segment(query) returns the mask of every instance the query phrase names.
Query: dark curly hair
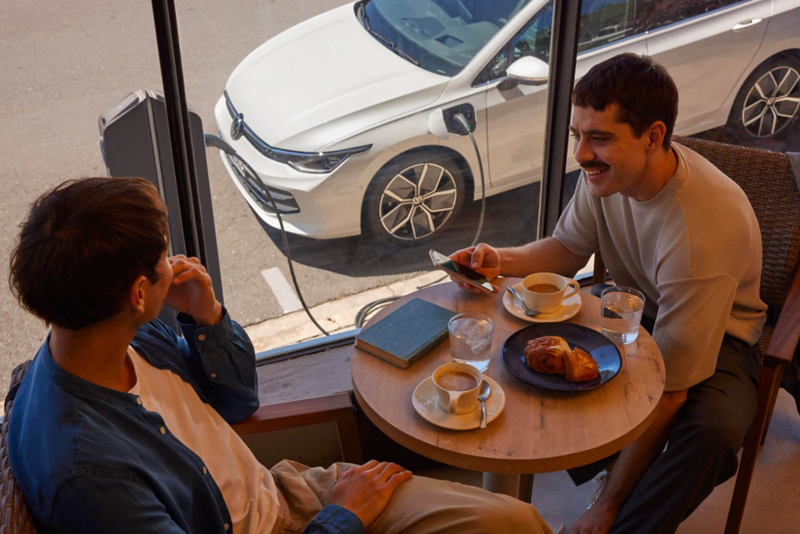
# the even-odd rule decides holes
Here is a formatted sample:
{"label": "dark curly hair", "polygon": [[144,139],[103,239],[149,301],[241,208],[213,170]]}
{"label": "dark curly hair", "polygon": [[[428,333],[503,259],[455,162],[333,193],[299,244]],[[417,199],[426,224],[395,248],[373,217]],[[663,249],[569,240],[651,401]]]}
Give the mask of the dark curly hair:
{"label": "dark curly hair", "polygon": [[594,66],[577,82],[573,94],[573,105],[581,107],[591,107],[598,111],[603,111],[609,104],[616,104],[619,108],[619,121],[630,125],[635,135],[640,138],[645,130],[656,121],[661,121],[667,126],[662,148],[669,149],[672,135],[678,111],[678,90],[673,80],[665,68],[647,56],[641,56],[631,53],[624,53],[608,59]]}
{"label": "dark curly hair", "polygon": [[160,277],[156,269],[168,244],[167,210],[153,184],[141,178],[86,178],[65,182],[44,194],[33,203],[29,216],[20,226],[21,232],[10,259],[9,287],[21,306],[44,321],[67,329],[78,330],[109,318],[121,311],[127,294],[136,278],[144,274],[154,284]]}

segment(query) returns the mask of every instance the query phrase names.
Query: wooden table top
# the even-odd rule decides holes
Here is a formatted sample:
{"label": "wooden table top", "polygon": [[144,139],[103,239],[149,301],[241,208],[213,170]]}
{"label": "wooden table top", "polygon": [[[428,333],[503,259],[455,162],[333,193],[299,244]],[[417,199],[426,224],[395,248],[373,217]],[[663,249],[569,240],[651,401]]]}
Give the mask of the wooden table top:
{"label": "wooden table top", "polygon": [[[518,319],[505,310],[502,301],[505,286],[519,279],[496,279],[502,293],[495,295],[467,293],[451,282],[429,287],[402,298],[383,309],[372,321],[377,320],[412,298],[418,297],[457,312],[474,311],[489,315],[494,323],[491,361],[486,373],[500,384],[507,397],[503,413],[484,430],[454,431],[438,427],[425,420],[414,410],[411,399],[414,388],[439,366],[450,361],[449,342],[445,341],[407,369],[403,370],[353,347],[351,364],[354,393],[362,409],[374,424],[398,443],[422,455],[447,464],[472,470],[499,473],[535,473],[557,471],[584,465],[602,459],[623,448],[643,433],[655,416],[655,408],[663,393],[665,374],[662,356],[651,336],[641,326],[637,342],[621,347],[622,365],[617,376],[599,388],[584,392],[561,392],[542,389],[523,382],[508,372],[501,361],[502,347],[508,336],[531,323]],[[570,321],[600,331],[600,298],[581,292],[582,308]]]}

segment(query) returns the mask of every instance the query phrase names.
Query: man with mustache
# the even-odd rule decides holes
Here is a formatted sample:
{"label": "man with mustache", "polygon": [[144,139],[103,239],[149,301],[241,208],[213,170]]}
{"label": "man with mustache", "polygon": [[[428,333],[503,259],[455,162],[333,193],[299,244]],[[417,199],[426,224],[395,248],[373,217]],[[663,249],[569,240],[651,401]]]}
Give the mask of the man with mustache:
{"label": "man with mustache", "polygon": [[[762,250],[758,223],[743,190],[704,158],[670,140],[678,110],[678,89],[665,69],[648,58],[626,53],[597,64],[575,85],[571,129],[576,160],[583,169],[573,198],[562,215],[552,237],[517,248],[497,249],[485,244],[458,251],[451,257],[484,273],[490,279],[500,275],[523,277],[535,272],[553,272],[572,277],[599,249],[615,284],[639,289],[647,298],[642,325],[651,332],[664,357],[666,372],[665,392],[657,408],[657,416],[646,432],[617,456],[569,472],[576,484],[583,483],[604,467],[614,467],[597,475],[598,488],[588,510],[572,525],[572,534],[631,533],[672,533],[717,486],[734,475],[738,465],[737,455],[756,410],[759,357],[756,345],[766,318],[766,306],[759,298]],[[455,280],[464,290],[479,291]]]}

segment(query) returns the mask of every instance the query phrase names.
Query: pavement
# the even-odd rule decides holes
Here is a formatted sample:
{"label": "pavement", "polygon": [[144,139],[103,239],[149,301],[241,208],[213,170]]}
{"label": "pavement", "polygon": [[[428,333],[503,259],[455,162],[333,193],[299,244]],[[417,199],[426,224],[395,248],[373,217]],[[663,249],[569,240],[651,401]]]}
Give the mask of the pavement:
{"label": "pavement", "polygon": [[[326,302],[308,309],[321,327],[331,334],[342,332],[355,328],[355,319],[359,311],[370,303],[387,298],[398,298],[411,293],[424,286],[449,279],[442,280],[444,273],[438,270],[425,273],[403,280],[348,296]],[[324,336],[309,319],[305,311],[301,310],[246,327],[245,329],[254,345],[257,353]]]}

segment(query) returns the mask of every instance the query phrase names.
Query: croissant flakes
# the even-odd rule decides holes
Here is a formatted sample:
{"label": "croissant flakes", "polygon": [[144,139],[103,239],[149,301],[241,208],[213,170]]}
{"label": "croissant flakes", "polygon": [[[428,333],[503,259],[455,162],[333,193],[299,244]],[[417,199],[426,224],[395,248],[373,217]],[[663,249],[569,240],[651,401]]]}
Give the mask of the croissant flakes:
{"label": "croissant flakes", "polygon": [[597,364],[590,354],[580,348],[570,349],[568,344],[563,338],[556,336],[544,336],[529,341],[524,350],[524,355],[527,365],[535,371],[546,374],[565,375],[566,380],[572,382],[584,382],[593,380],[599,376],[599,370]]}

